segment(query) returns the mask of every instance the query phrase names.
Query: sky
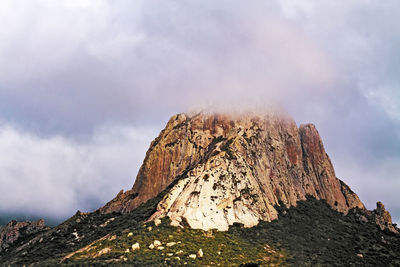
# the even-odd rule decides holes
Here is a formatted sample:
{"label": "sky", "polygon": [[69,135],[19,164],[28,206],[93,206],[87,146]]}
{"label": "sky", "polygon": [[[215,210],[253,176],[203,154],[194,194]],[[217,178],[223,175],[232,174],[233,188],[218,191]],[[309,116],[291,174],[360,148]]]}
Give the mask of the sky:
{"label": "sky", "polygon": [[263,110],[272,106],[286,109],[298,124],[312,122],[317,126],[335,168],[337,176],[351,186],[368,208],[373,209],[377,201],[382,201],[396,222],[400,223],[400,116],[400,2],[396,0],[335,1],[321,0],[220,1],[86,0],[1,0],[0,5],[0,217],[21,215],[60,220],[68,218],[78,210],[91,211],[103,205],[123,189],[130,189],[152,139],[156,137],[173,114],[198,109],[245,111],[251,109]]}

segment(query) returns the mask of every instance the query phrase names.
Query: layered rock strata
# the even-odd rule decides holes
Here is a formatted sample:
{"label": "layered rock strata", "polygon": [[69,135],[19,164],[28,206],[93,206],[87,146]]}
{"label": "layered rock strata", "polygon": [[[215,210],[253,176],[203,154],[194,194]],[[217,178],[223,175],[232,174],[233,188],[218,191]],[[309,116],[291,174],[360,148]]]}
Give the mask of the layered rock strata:
{"label": "layered rock strata", "polygon": [[185,219],[192,228],[225,230],[235,222],[241,223],[248,227],[254,226],[261,220],[270,221],[278,218],[274,205],[295,206],[297,201],[306,199],[306,195],[311,195],[318,199],[325,199],[332,208],[345,214],[350,209],[356,207],[364,209],[364,205],[355,193],[343,182],[336,178],[332,164],[324,149],[322,141],[314,125],[308,124],[298,127],[294,121],[286,116],[273,114],[259,115],[242,115],[208,114],[201,113],[196,115],[179,114],[172,117],[165,128],[152,143],[138,174],[133,188],[126,192],[121,191],[116,198],[99,210],[103,212],[129,212],[142,203],[156,196],[174,182],[172,186],[159,204],[151,219],[167,216],[171,218],[173,224],[178,225]]}

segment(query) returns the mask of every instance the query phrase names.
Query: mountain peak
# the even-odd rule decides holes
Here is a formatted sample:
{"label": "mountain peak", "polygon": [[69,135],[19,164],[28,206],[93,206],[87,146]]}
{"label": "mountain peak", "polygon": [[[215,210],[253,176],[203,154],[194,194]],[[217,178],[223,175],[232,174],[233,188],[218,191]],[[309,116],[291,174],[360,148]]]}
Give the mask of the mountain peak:
{"label": "mountain peak", "polygon": [[105,213],[114,211],[129,212],[169,187],[168,192],[158,206],[151,219],[167,216],[171,218],[173,224],[178,225],[185,219],[192,228],[225,230],[235,222],[242,223],[248,227],[256,225],[260,220],[269,221],[277,219],[276,205],[296,206],[297,201],[306,199],[307,194],[319,199],[325,199],[332,208],[345,214],[350,209],[356,207],[364,209],[364,205],[348,186],[337,178],[330,160],[324,149],[320,135],[313,124],[297,125],[289,116],[276,113],[251,114],[198,113],[196,114],[177,114],[170,119],[165,128],[151,144],[132,189],[126,192],[120,192],[117,197],[99,210]]}

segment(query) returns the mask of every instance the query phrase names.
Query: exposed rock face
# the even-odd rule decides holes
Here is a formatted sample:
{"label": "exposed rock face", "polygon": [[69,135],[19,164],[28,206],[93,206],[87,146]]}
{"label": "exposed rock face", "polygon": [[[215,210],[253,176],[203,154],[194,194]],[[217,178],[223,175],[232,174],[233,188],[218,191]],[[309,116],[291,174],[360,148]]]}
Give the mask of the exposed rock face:
{"label": "exposed rock face", "polygon": [[172,117],[165,128],[156,139],[152,142],[137,176],[133,188],[126,192],[121,191],[117,196],[100,210],[103,212],[119,211],[124,212],[130,211],[137,207],[142,203],[152,198],[162,191],[179,175],[180,175],[190,168],[192,168],[203,159],[208,148],[214,137],[223,135],[227,130],[221,129],[227,125],[215,125],[219,122],[210,117],[203,117],[204,120],[200,120],[201,115],[196,118],[192,118],[185,114],[179,114]]}
{"label": "exposed rock face", "polygon": [[32,222],[18,222],[14,220],[10,221],[7,225],[2,228],[0,234],[0,251],[8,247],[20,238],[24,236],[36,233],[45,230],[49,229],[49,227],[45,226],[45,223],[43,219]]}
{"label": "exposed rock face", "polygon": [[385,208],[382,202],[377,202],[377,208],[371,212],[374,214],[375,214],[375,219],[376,223],[379,227],[382,230],[386,229],[393,232],[398,233],[397,229],[393,226],[392,221],[391,215],[390,214]]}
{"label": "exposed rock face", "polygon": [[333,209],[346,213],[350,208],[357,207],[364,209],[364,205],[345,183],[336,178],[332,164],[324,149],[321,139],[313,124],[302,125],[298,128],[292,119],[277,115],[244,115],[202,114],[191,115],[181,114],[172,117],[166,127],[152,143],[132,189],[126,192],[121,192],[114,199],[101,209],[102,212],[122,211],[127,212],[160,193],[178,177],[179,178],[159,204],[156,212],[151,219],[167,216],[171,218],[173,224],[178,225],[185,218],[191,227],[205,229],[216,228],[223,231],[236,222],[242,223],[247,227],[255,226],[260,220],[270,221],[277,218],[277,212],[274,207],[281,202],[288,206],[296,205],[296,201],[306,199],[306,195],[312,195],[318,199],[325,199]]}

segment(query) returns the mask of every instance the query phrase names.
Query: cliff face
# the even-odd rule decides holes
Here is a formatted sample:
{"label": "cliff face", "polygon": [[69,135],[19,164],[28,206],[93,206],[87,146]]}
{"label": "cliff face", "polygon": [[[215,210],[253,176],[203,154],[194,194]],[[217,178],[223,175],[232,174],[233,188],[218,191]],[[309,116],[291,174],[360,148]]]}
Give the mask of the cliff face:
{"label": "cliff face", "polygon": [[106,213],[114,211],[129,212],[166,189],[175,179],[179,178],[159,204],[156,212],[151,219],[169,215],[174,225],[178,225],[184,218],[191,227],[205,229],[215,228],[225,230],[236,221],[248,227],[257,224],[259,220],[270,221],[277,218],[277,212],[274,207],[281,202],[287,206],[295,206],[298,200],[304,200],[307,194],[319,199],[325,199],[333,209],[345,213],[351,208],[356,207],[364,209],[364,205],[345,183],[336,178],[332,164],[324,149],[321,139],[313,124],[302,125],[298,128],[292,119],[272,114],[262,115],[244,115],[202,114],[191,115],[181,114],[172,117],[166,127],[152,143],[132,189],[126,192],[120,192],[117,197],[99,210]]}
{"label": "cliff face", "polygon": [[172,218],[174,223],[179,223],[180,219],[186,218],[191,226],[198,228],[208,228],[212,223],[206,220],[217,221],[222,224],[215,227],[223,229],[234,222],[241,222],[248,226],[256,224],[260,219],[269,221],[276,218],[276,210],[272,207],[280,201],[289,206],[296,205],[297,200],[304,199],[307,194],[312,195],[319,199],[325,199],[334,209],[346,213],[350,207],[364,207],[356,195],[342,182],[336,178],[332,165],[324,150],[321,138],[313,125],[303,125],[298,128],[293,120],[273,115],[259,116],[233,116],[217,114],[210,115],[200,114],[192,116],[180,114],[171,118],[166,127],[152,143],[132,189],[124,193],[120,192],[117,197],[100,210],[104,212],[118,211],[127,212],[160,193],[179,175],[186,174],[171,190],[160,204],[157,212],[153,217],[168,215]]}
{"label": "cliff face", "polygon": [[[138,206],[142,203],[152,198],[165,189],[175,178],[191,168],[194,168],[200,161],[204,159],[210,144],[216,136],[223,136],[232,125],[220,124],[224,120],[222,115],[210,116],[197,116],[191,117],[185,114],[179,114],[172,117],[167,124],[165,128],[155,140],[151,144],[144,161],[139,171],[132,189],[126,192],[121,191],[115,198],[100,210],[103,212],[119,211],[124,212],[130,211]],[[225,122],[228,122],[225,118]]]}

